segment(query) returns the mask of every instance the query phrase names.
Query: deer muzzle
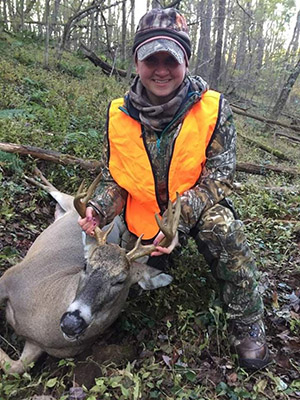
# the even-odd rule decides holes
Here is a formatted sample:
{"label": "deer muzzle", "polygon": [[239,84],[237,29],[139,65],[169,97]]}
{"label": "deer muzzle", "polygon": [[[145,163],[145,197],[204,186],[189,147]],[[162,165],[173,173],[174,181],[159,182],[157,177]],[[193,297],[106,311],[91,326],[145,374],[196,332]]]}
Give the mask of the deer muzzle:
{"label": "deer muzzle", "polygon": [[66,340],[71,341],[76,341],[84,332],[88,326],[88,325],[84,319],[80,316],[80,314],[79,310],[76,310],[72,312],[68,312],[64,313],[61,319],[60,323],[60,327],[63,333]]}

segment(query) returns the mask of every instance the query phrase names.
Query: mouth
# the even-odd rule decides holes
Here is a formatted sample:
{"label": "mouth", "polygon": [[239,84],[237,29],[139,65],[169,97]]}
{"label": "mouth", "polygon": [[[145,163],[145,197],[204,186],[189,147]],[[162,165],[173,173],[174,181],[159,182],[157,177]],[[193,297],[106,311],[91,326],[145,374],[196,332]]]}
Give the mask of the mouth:
{"label": "mouth", "polygon": [[157,79],[153,79],[153,80],[156,84],[163,85],[168,83],[172,80],[171,79],[167,79],[161,80]]}
{"label": "mouth", "polygon": [[78,341],[80,335],[71,336],[66,334],[66,333],[62,331],[62,332],[64,339],[68,341],[69,342],[74,342]]}

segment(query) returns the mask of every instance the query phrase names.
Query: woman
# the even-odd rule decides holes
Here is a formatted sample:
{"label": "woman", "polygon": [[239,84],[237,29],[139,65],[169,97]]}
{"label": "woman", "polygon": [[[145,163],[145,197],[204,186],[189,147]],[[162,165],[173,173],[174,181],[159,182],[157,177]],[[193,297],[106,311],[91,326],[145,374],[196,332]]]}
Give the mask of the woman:
{"label": "woman", "polygon": [[[95,196],[89,203],[85,218],[79,220],[79,224],[87,234],[92,235],[96,225],[105,226],[123,211],[127,237],[135,238],[141,234],[146,241],[155,243],[156,249],[147,262],[154,265],[154,259],[163,259],[162,255],[171,253],[175,246],[188,235],[194,238],[200,251],[205,257],[220,287],[222,300],[229,319],[231,346],[237,354],[241,366],[256,369],[264,367],[270,360],[262,319],[263,305],[257,287],[257,273],[255,263],[244,236],[242,222],[237,219],[233,208],[227,196],[231,193],[236,160],[236,134],[229,105],[221,94],[210,90],[202,78],[188,76],[188,69],[191,47],[185,18],[175,9],[152,9],[140,19],[133,45],[133,56],[138,74],[124,98],[113,100],[109,108],[103,159],[103,181],[96,190]],[[169,199],[175,201],[177,191],[181,196],[182,211],[177,235],[168,249],[158,246],[164,234],[159,232],[153,216],[157,212],[164,215]]]}

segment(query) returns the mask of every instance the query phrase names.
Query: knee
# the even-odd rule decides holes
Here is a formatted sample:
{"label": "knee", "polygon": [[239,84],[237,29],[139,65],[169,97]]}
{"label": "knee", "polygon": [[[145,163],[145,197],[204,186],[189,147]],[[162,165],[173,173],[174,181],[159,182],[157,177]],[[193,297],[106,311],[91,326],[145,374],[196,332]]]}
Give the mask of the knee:
{"label": "knee", "polygon": [[242,223],[238,220],[236,220],[233,213],[230,209],[219,204],[217,204],[205,212],[202,216],[199,222],[197,228],[198,226],[199,231],[208,231],[213,232],[217,234],[221,234],[223,236],[231,233],[231,232],[241,228]]}

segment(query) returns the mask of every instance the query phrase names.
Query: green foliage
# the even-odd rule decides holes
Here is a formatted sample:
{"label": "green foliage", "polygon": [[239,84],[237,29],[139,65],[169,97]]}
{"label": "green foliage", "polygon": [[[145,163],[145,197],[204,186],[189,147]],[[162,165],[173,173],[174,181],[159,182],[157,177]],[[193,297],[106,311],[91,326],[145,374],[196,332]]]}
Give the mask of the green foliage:
{"label": "green foliage", "polygon": [[[10,47],[11,53],[7,48],[0,62],[0,91],[5,94],[0,100],[0,137],[2,141],[19,143],[22,138],[22,144],[31,144],[44,148],[58,149],[80,157],[99,158],[105,126],[106,109],[111,98],[118,97],[124,92],[125,88],[113,79],[102,75],[100,70],[87,61],[74,57],[69,54],[65,55],[60,64],[56,65],[54,50],[50,56],[51,70],[42,69],[42,51],[38,51],[38,46],[32,43],[24,47],[24,42],[12,41],[6,47]],[[28,60],[19,59],[26,56]]]}
{"label": "green foliage", "polygon": [[[87,399],[147,399],[186,400],[243,399],[262,400],[267,398],[286,399],[296,397],[300,389],[296,376],[299,371],[299,364],[289,345],[299,334],[299,321],[296,310],[290,305],[290,294],[295,290],[299,269],[296,264],[299,259],[299,250],[296,238],[295,220],[299,219],[300,207],[299,191],[273,191],[268,186],[298,186],[299,178],[269,174],[265,176],[254,176],[238,173],[235,179],[244,184],[244,191],[235,193],[232,198],[245,227],[249,241],[258,261],[261,272],[268,275],[268,285],[264,293],[270,340],[273,348],[284,347],[286,352],[284,362],[289,363],[285,370],[272,366],[264,372],[250,374],[235,366],[227,339],[226,315],[222,312],[218,298],[218,288],[203,257],[199,256],[194,242],[190,240],[187,246],[172,253],[170,271],[174,279],[171,285],[161,290],[140,292],[133,287],[124,311],[114,325],[109,338],[111,342],[130,344],[138,350],[138,357],[126,364],[103,364],[92,385],[81,384],[79,388]],[[105,76],[88,61],[70,54],[65,54],[60,64],[56,66],[55,55],[51,50],[49,71],[42,68],[43,52],[40,44],[30,37],[20,40],[8,36],[5,40],[0,37],[0,88],[2,95],[0,99],[0,131],[1,141],[13,142],[57,150],[83,158],[100,158],[108,102],[124,93],[125,86],[113,78]],[[71,194],[75,192],[82,178],[91,179],[91,175],[78,167],[56,165],[0,152],[0,173],[1,255],[2,271],[15,263],[23,256],[37,235],[52,220],[53,206],[47,194],[25,182],[24,174],[31,176],[34,165],[41,166],[46,177],[61,190]],[[17,375],[10,377],[2,373],[0,383],[0,399],[20,399],[45,394],[63,400],[71,398],[70,390],[76,386],[77,373],[74,369],[78,362],[68,359],[50,363],[41,361],[21,377]],[[273,156],[238,138],[238,161],[284,165]],[[237,124],[244,134],[268,143],[269,138],[258,123],[237,118]],[[14,333],[7,333],[4,317],[0,319],[1,335],[14,345],[6,348],[13,358],[22,347]],[[295,167],[299,162],[298,147],[276,138],[276,145],[294,161],[289,165]],[[285,332],[284,342],[278,337]]]}
{"label": "green foliage", "polygon": [[3,168],[7,169],[8,172],[14,174],[14,173],[19,174],[23,173],[24,168],[24,164],[17,155],[10,153],[4,152],[0,150],[0,164]]}

